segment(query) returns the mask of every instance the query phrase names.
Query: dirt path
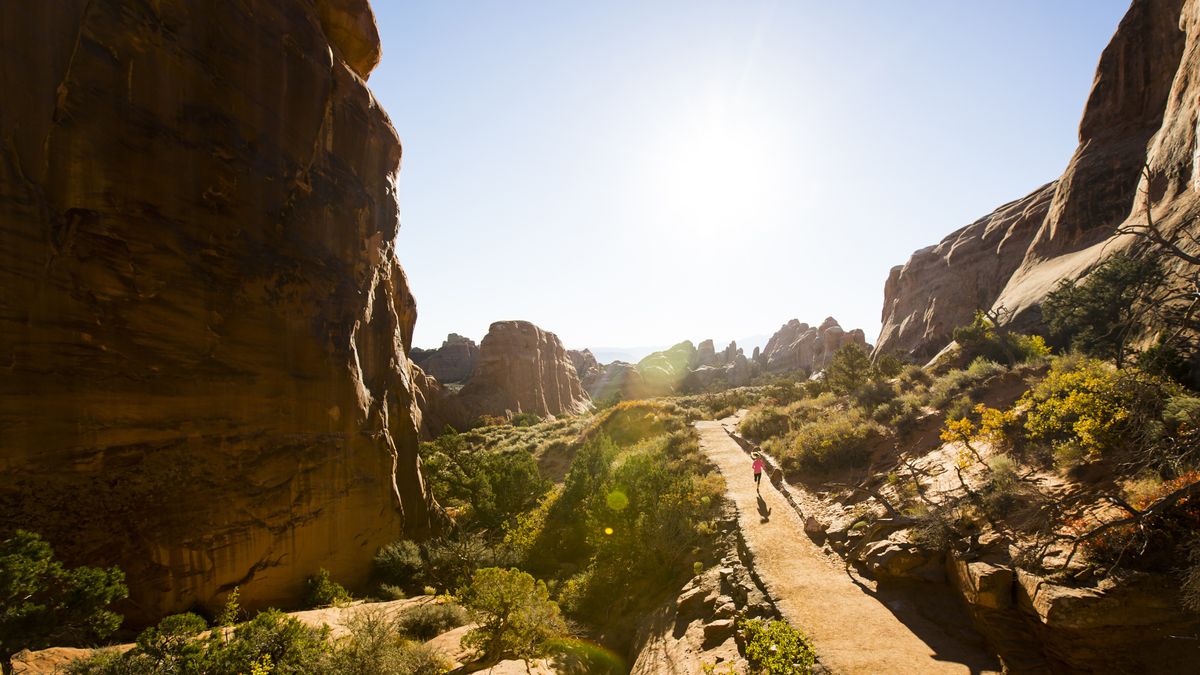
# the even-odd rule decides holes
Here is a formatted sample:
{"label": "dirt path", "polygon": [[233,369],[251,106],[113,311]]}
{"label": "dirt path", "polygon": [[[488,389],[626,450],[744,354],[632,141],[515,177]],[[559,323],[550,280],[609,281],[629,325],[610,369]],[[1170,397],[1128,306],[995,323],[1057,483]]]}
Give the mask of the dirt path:
{"label": "dirt path", "polygon": [[717,421],[696,422],[703,452],[719,467],[726,480],[728,495],[738,508],[740,526],[754,558],[754,567],[786,619],[809,635],[823,664],[836,674],[929,673],[999,673],[998,661],[978,646],[962,643],[931,622],[893,602],[890,608],[849,577],[843,566],[831,562],[805,534],[802,521],[764,477],[760,494],[756,494],[749,457]]}

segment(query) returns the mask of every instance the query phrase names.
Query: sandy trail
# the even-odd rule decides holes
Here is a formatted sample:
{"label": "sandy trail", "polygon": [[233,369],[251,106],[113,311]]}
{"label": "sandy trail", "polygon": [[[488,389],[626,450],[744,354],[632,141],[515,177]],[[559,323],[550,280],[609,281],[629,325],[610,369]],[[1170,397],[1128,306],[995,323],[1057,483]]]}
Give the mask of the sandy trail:
{"label": "sandy trail", "polygon": [[999,673],[998,661],[979,646],[963,643],[929,621],[902,607],[895,607],[901,616],[853,581],[842,566],[831,562],[805,534],[802,521],[764,476],[760,493],[756,494],[749,457],[717,421],[702,421],[695,423],[704,453],[718,466],[726,480],[728,497],[737,505],[740,528],[754,557],[754,567],[786,619],[809,635],[822,663],[836,674],[929,673]]}

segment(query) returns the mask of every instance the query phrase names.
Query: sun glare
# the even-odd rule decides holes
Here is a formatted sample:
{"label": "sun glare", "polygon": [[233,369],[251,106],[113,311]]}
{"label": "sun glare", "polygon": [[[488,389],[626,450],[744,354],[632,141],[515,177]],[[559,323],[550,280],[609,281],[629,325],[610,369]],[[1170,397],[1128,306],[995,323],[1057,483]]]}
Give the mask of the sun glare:
{"label": "sun glare", "polygon": [[765,225],[780,197],[778,149],[773,148],[765,131],[734,119],[728,115],[712,114],[694,124],[683,126],[666,137],[655,179],[658,190],[656,197],[663,223],[673,228],[684,226],[693,233],[714,234],[736,226],[739,230],[759,229]]}

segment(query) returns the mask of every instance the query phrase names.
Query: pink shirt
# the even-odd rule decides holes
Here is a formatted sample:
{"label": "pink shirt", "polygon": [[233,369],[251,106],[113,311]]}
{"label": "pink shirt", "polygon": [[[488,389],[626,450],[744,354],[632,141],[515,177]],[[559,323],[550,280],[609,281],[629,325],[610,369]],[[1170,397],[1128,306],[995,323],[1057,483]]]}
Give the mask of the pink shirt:
{"label": "pink shirt", "polygon": [[757,474],[762,472],[764,464],[763,460],[760,458],[755,458],[753,465],[753,473]]}

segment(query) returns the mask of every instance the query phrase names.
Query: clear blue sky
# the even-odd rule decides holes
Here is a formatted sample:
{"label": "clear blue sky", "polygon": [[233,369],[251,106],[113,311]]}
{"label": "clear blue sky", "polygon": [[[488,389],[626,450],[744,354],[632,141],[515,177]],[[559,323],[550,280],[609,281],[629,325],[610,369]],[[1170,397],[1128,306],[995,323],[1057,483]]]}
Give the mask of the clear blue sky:
{"label": "clear blue sky", "polygon": [[751,2],[405,2],[373,0],[385,54],[368,83],[388,112],[405,146],[399,185],[402,223],[397,247],[419,305],[415,344],[435,347],[452,330],[479,339],[493,320],[524,318],[558,334],[569,347],[632,346],[769,333],[792,317],[815,324],[828,315],[877,336],[885,277],[913,251],[1060,175],[1076,145],[1078,123],[1099,56],[1129,4],[1126,0]]}

